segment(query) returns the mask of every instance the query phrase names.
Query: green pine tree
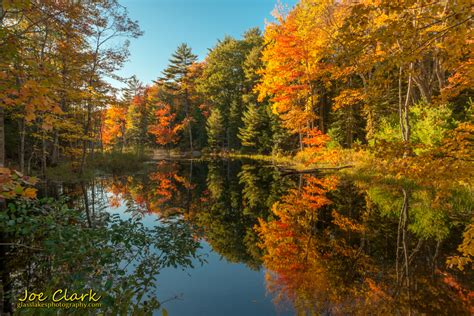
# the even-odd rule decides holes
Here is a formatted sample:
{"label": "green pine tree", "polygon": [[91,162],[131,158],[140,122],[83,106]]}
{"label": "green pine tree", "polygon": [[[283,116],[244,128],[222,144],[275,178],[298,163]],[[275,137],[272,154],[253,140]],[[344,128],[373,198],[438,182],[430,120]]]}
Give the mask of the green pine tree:
{"label": "green pine tree", "polygon": [[183,82],[188,72],[189,68],[193,63],[197,61],[197,55],[193,54],[191,48],[185,43],[181,43],[177,48],[169,60],[169,65],[163,72],[163,76],[161,79],[172,88],[176,89],[180,89]]}
{"label": "green pine tree", "polygon": [[271,136],[268,132],[269,131],[268,124],[268,119],[265,110],[262,106],[258,106],[254,103],[250,103],[247,107],[246,111],[243,114],[242,121],[243,119],[243,127],[239,128],[239,137],[243,146],[253,151],[264,152],[268,152],[270,148]]}
{"label": "green pine tree", "polygon": [[187,139],[189,143],[188,145],[191,152],[193,151],[193,125],[192,123],[197,121],[196,113],[193,109],[189,88],[188,75],[190,66],[197,61],[197,55],[193,54],[191,48],[186,43],[182,43],[172,55],[169,61],[169,65],[163,72],[163,77],[160,79],[173,97],[169,98],[175,101],[171,104],[178,115],[178,120],[185,120],[188,122],[187,131],[188,137],[184,137],[183,139]]}
{"label": "green pine tree", "polygon": [[218,149],[220,147],[222,148],[224,141],[225,131],[223,123],[223,119],[220,109],[216,108],[212,110],[210,115],[206,123],[206,129],[208,137],[208,144],[211,149],[214,150]]}

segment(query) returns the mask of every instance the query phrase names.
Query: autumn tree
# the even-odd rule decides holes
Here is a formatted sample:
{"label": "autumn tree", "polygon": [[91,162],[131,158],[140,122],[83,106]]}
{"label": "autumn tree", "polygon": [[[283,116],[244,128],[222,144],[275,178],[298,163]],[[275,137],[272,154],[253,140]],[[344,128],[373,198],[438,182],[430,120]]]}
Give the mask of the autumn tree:
{"label": "autumn tree", "polygon": [[[9,153],[18,153],[18,164],[22,170],[28,169],[38,161],[43,172],[49,164],[57,164],[61,156],[67,156],[73,160],[79,158],[80,170],[83,170],[87,152],[93,153],[98,143],[101,125],[102,111],[111,100],[110,96],[111,86],[104,81],[104,76],[115,76],[114,72],[123,64],[127,55],[128,40],[121,46],[107,45],[113,40],[119,43],[119,39],[138,37],[141,33],[136,22],[129,18],[125,9],[114,0],[103,0],[92,2],[64,2],[50,1],[34,2],[26,1],[2,7],[2,50],[7,58],[2,58],[1,106],[3,110],[7,108],[8,122],[13,122],[17,125],[7,125],[9,132],[18,133],[18,143],[7,143]],[[81,142],[81,149],[77,150]]]}
{"label": "autumn tree", "polygon": [[315,120],[318,119],[318,128],[325,133],[327,129],[326,117],[330,106],[327,92],[330,81],[332,63],[328,57],[332,54],[330,40],[330,34],[335,27],[332,23],[334,4],[329,1],[318,3],[314,1],[301,1],[290,13],[280,9],[275,12],[276,22],[268,24],[265,31],[265,46],[262,57],[265,66],[262,71],[262,81],[257,87],[260,101],[270,96],[274,112],[279,114],[283,121],[284,126],[294,133],[299,135],[300,148],[303,148],[302,138],[307,128],[315,127]]}
{"label": "autumn tree", "polygon": [[126,134],[127,134],[126,118],[127,116],[127,109],[116,105],[111,105],[105,112],[105,117],[103,120],[102,141],[104,146],[119,147],[122,153],[127,144]]}
{"label": "autumn tree", "polygon": [[173,106],[178,114],[178,118],[186,124],[187,136],[190,151],[193,152],[193,126],[198,118],[194,118],[196,104],[195,104],[191,94],[192,86],[194,84],[193,76],[190,76],[190,68],[197,60],[197,55],[193,54],[191,49],[186,43],[182,43],[172,55],[169,61],[169,65],[163,72],[163,76],[160,82],[164,85],[171,97]]}
{"label": "autumn tree", "polygon": [[171,112],[171,107],[167,104],[158,104],[155,111],[154,116],[155,114],[154,122],[150,124],[148,132],[154,136],[157,144],[165,146],[173,144],[177,142],[179,138],[178,132],[182,129],[182,125],[175,122],[176,114]]}
{"label": "autumn tree", "polygon": [[[455,66],[469,60],[469,46],[464,35],[470,30],[469,5],[465,2],[447,4],[438,0],[423,7],[414,2],[406,1],[395,4],[385,0],[376,6],[365,1],[358,4],[344,3],[341,7],[345,13],[344,20],[336,36],[337,50],[337,58],[347,78],[358,88],[359,100],[363,100],[367,117],[367,128],[368,138],[373,138],[376,126],[381,121],[380,117],[395,114],[398,122],[401,139],[405,142],[411,141],[412,123],[410,119],[411,107],[422,100],[427,106],[440,106],[435,97],[448,87],[449,77],[457,71]],[[385,104],[383,108],[377,107],[377,104]]]}
{"label": "autumn tree", "polygon": [[85,70],[85,75],[87,87],[85,117],[83,124],[85,137],[82,143],[82,150],[80,171],[83,172],[86,160],[86,155],[89,148],[93,150],[90,140],[93,124],[93,114],[96,108],[101,105],[104,99],[104,92],[108,90],[108,85],[102,80],[100,76],[113,76],[115,71],[121,67],[126,59],[128,54],[129,40],[122,42],[122,45],[116,46],[108,45],[112,40],[116,40],[139,37],[142,33],[140,30],[137,22],[130,19],[125,8],[120,5],[116,0],[104,0],[103,3],[91,3],[90,21],[87,22],[98,27],[93,29],[87,38],[91,52],[88,57],[88,66]]}

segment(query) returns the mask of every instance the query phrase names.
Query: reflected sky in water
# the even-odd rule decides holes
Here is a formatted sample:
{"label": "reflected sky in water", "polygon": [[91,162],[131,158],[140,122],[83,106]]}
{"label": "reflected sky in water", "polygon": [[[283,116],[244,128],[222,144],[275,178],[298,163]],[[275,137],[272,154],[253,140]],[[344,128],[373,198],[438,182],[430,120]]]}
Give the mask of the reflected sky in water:
{"label": "reflected sky in water", "polygon": [[[289,305],[281,305],[275,306],[270,295],[266,292],[265,283],[265,270],[254,271],[242,263],[231,263],[214,251],[204,239],[201,243],[202,248],[199,252],[204,255],[206,261],[203,265],[195,260],[193,269],[165,268],[159,275],[157,291],[161,301],[167,301],[164,305],[170,315],[199,315],[214,316],[227,315],[231,316],[250,315],[278,315],[283,316],[295,314]],[[124,200],[119,206],[115,207],[108,205],[107,211],[113,214],[117,214],[124,219],[132,218],[133,213],[129,211]],[[141,219],[146,226],[156,226],[157,214],[145,214]],[[161,311],[156,311],[154,315],[161,315]],[[107,192],[108,200],[111,198],[111,194]]]}
{"label": "reflected sky in water", "polygon": [[333,315],[382,313],[387,315],[398,314],[468,314],[472,307],[472,270],[465,273],[446,268],[446,260],[455,253],[463,232],[472,215],[469,211],[472,200],[457,192],[439,192],[429,189],[417,189],[400,185],[350,179],[338,174],[282,176],[275,168],[252,162],[215,160],[210,162],[159,162],[150,164],[148,170],[134,175],[98,178],[88,184],[88,200],[97,203],[95,209],[118,214],[124,219],[140,217],[146,227],[157,225],[157,219],[180,218],[191,226],[202,247],[199,251],[207,262],[194,262],[194,268],[165,268],[158,274],[156,291],[159,299],[171,315],[292,315],[296,312]]}

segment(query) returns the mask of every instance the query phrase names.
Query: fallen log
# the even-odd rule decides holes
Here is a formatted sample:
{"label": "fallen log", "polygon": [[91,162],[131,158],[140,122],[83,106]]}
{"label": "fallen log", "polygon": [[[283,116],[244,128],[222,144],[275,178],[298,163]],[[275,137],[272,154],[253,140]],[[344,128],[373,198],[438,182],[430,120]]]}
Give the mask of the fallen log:
{"label": "fallen log", "polygon": [[307,174],[320,173],[328,171],[336,171],[354,167],[351,165],[344,165],[346,166],[334,167],[326,167],[307,169],[301,170],[293,169],[285,167],[284,168],[276,166],[282,172],[280,176],[285,176],[299,174]]}

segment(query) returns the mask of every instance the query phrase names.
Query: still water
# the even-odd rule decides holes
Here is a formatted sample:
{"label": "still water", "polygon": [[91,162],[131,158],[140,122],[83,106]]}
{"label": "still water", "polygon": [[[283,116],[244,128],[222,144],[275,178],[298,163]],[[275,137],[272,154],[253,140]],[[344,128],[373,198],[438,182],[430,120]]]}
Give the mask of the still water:
{"label": "still water", "polygon": [[[294,315],[290,305],[280,306],[275,306],[272,301],[272,297],[266,293],[265,284],[265,272],[263,267],[250,267],[244,263],[234,260],[230,262],[225,256],[214,251],[212,247],[205,239],[201,239],[198,254],[205,258],[205,263],[194,262],[194,268],[183,269],[170,267],[162,270],[159,275],[156,292],[161,300],[167,300],[164,306],[170,315]],[[132,213],[128,212],[127,201],[120,196],[106,192],[106,201],[114,200],[114,205],[107,203],[106,211],[118,214],[121,218],[126,219],[131,217]],[[142,218],[144,225],[151,226],[156,225],[157,215],[146,213]],[[161,311],[155,311],[154,315],[161,315]]]}
{"label": "still water", "polygon": [[[147,172],[133,176],[97,179],[94,184],[97,204],[109,212],[118,214],[124,219],[139,216],[147,226],[156,225],[157,218],[163,216],[182,216],[198,224],[193,226],[200,234],[200,248],[198,252],[206,262],[194,262],[194,267],[185,269],[171,267],[160,271],[156,291],[161,300],[167,301],[164,305],[170,315],[293,315],[294,311],[291,305],[283,303],[275,305],[265,286],[265,267],[261,265],[260,253],[256,256],[250,251],[255,251],[257,237],[253,229],[258,222],[258,214],[268,216],[267,200],[274,201],[290,186],[272,191],[275,196],[271,197],[271,192],[266,189],[273,185],[273,177],[278,176],[272,168],[232,161],[217,161],[212,163],[189,161],[187,162],[162,162],[152,166]],[[247,241],[245,236],[251,236],[252,241]],[[154,314],[161,315],[159,310]]]}
{"label": "still water", "polygon": [[[469,267],[464,272],[448,268],[446,262],[450,257],[458,255],[457,248],[463,241],[463,232],[472,218],[472,198],[459,192],[439,192],[430,188],[418,188],[334,174],[318,175],[285,175],[273,167],[250,161],[215,160],[211,161],[152,162],[140,173],[124,176],[100,176],[87,183],[52,185],[46,194],[66,194],[87,213],[88,221],[93,223],[106,214],[115,214],[123,220],[139,221],[148,229],[162,228],[156,238],[165,235],[163,243],[156,242],[150,251],[142,250],[144,263],[140,266],[140,256],[129,259],[128,274],[136,273],[140,277],[153,269],[146,256],[161,251],[171,264],[157,269],[152,283],[137,283],[151,293],[171,315],[362,315],[469,315],[473,313],[473,275]],[[123,264],[129,258],[120,258]],[[158,308],[156,315],[163,313]]]}

